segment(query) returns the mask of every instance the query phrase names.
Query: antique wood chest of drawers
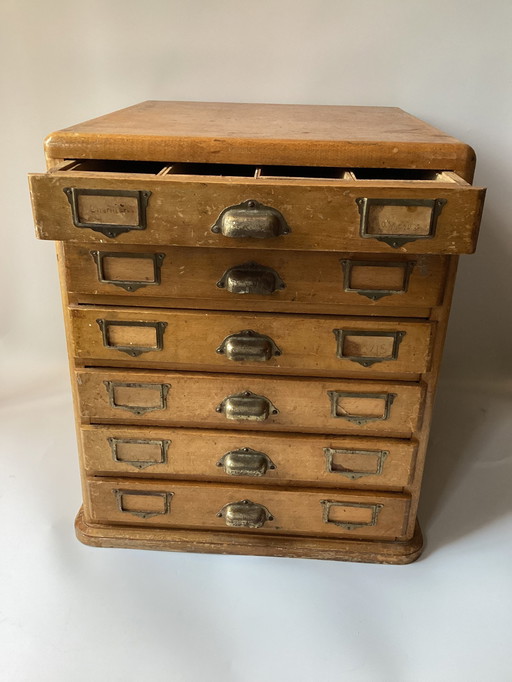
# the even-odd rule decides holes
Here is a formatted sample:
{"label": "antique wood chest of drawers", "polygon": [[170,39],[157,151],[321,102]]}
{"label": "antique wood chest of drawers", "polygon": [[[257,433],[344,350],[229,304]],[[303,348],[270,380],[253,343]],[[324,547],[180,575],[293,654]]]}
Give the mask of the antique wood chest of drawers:
{"label": "antique wood chest of drawers", "polygon": [[485,190],[471,186],[475,160],[472,148],[395,108],[147,102],[49,135],[45,144],[47,172],[29,177],[38,238],[57,241],[83,482],[83,506],[75,522],[79,539],[90,545],[404,563],[416,559],[423,542],[416,518],[433,401],[459,254],[474,252]]}

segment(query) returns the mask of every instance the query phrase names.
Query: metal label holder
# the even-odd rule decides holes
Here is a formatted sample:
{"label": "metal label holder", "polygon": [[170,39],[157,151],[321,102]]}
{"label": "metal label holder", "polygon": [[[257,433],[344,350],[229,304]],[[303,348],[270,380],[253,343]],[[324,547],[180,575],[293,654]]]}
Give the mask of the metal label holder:
{"label": "metal label holder", "polygon": [[[363,425],[369,422],[378,421],[384,421],[389,418],[391,407],[396,397],[395,393],[367,393],[355,392],[329,391],[327,392],[331,402],[331,417],[339,419],[344,419],[352,423],[359,425]],[[352,398],[361,398],[380,399],[384,401],[384,410],[382,416],[352,415],[341,415],[337,413],[338,399],[343,397]]]}
{"label": "metal label holder", "polygon": [[[344,273],[343,290],[347,293],[355,293],[366,297],[374,301],[378,300],[386,296],[397,294],[404,294],[408,291],[408,287],[411,273],[416,264],[415,261],[390,262],[386,261],[356,261],[345,259],[340,261]],[[354,266],[358,267],[387,267],[402,268],[404,273],[402,289],[392,290],[394,289],[364,289],[351,287],[351,279],[352,269]]]}
{"label": "metal label holder", "polygon": [[[381,241],[394,248],[399,248],[405,244],[414,241],[425,239],[431,239],[435,237],[438,217],[447,201],[446,199],[399,199],[377,198],[368,198],[362,197],[355,200],[359,210],[360,216],[360,236],[365,239],[374,239]],[[429,207],[431,209],[430,220],[427,234],[421,235],[398,233],[372,233],[368,232],[371,208],[375,206]]]}
{"label": "metal label holder", "polygon": [[[134,230],[145,230],[147,226],[146,219],[146,211],[147,205],[151,192],[146,190],[118,190],[92,189],[71,187],[62,188],[66,195],[71,206],[73,224],[78,228],[85,228],[102,233],[105,237],[114,238],[123,233]],[[100,223],[84,221],[80,218],[79,200],[80,196],[102,196],[135,198],[137,202],[137,222],[132,225],[127,225],[108,223]]]}
{"label": "metal label holder", "polygon": [[[145,414],[148,412],[167,408],[167,396],[170,388],[170,384],[137,383],[128,382],[103,381],[108,394],[109,403],[110,407],[117,409],[124,409],[129,411],[138,416]],[[152,406],[139,406],[116,403],[115,398],[115,388],[126,388],[157,389],[159,392],[159,404]]]}
{"label": "metal label holder", "polygon": [[[115,495],[118,511],[130,514],[140,518],[145,519],[160,515],[165,515],[170,512],[171,502],[174,493],[170,492],[144,491],[140,490],[117,489],[113,491]],[[123,495],[154,497],[160,497],[163,501],[163,511],[132,511],[123,507]]]}
{"label": "metal label holder", "polygon": [[[367,504],[361,503],[345,502],[326,500],[322,500],[321,503],[323,507],[323,523],[332,524],[345,529],[346,530],[352,530],[364,527],[369,527],[376,526],[377,524],[379,513],[383,506],[382,504]],[[329,519],[329,514],[332,507],[350,507],[362,509],[368,509],[373,513],[369,522],[349,522],[337,521]]]}
{"label": "metal label holder", "polygon": [[[406,332],[400,331],[393,331],[387,332],[350,329],[334,329],[333,332],[337,340],[337,350],[336,354],[339,359],[347,360],[355,362],[364,367],[369,367],[378,362],[390,361],[394,361],[398,359],[399,346]],[[393,344],[391,354],[387,356],[354,356],[344,355],[343,350],[344,342],[347,336],[357,336],[381,338],[393,338]]]}
{"label": "metal label holder", "polygon": [[[382,474],[385,460],[389,454],[389,451],[383,450],[376,450],[338,449],[328,448],[323,449],[326,460],[326,469],[328,473],[336,474],[344,476],[352,480],[356,480],[366,476],[378,476]],[[360,471],[346,468],[340,469],[333,468],[333,457],[338,454],[357,455],[365,457],[377,457],[376,467],[374,471]]]}
{"label": "metal label holder", "polygon": [[[133,292],[143,287],[161,285],[161,269],[162,263],[165,257],[164,253],[113,252],[99,251],[95,250],[89,252],[97,265],[98,277],[98,281],[102,283],[109,284],[120,287],[129,292]],[[135,258],[139,259],[143,258],[153,261],[153,280],[146,281],[142,280],[116,280],[108,279],[105,275],[104,258]]]}
{"label": "metal label holder", "polygon": [[[170,440],[160,439],[162,440],[120,438],[114,437],[108,437],[107,440],[110,446],[112,454],[112,458],[114,462],[122,464],[128,464],[138,469],[143,469],[155,465],[167,463],[167,457],[168,449],[171,443]],[[160,458],[156,460],[122,460],[118,458],[118,447],[120,444],[141,445],[157,445],[160,449]]]}
{"label": "metal label holder", "polygon": [[[137,357],[143,353],[163,350],[163,337],[167,324],[166,322],[128,321],[109,320],[101,318],[96,320],[102,332],[103,345],[108,349],[123,352],[133,357]],[[155,346],[142,346],[128,345],[126,346],[111,344],[109,336],[109,328],[112,326],[135,327],[140,327],[155,328],[156,342]]]}

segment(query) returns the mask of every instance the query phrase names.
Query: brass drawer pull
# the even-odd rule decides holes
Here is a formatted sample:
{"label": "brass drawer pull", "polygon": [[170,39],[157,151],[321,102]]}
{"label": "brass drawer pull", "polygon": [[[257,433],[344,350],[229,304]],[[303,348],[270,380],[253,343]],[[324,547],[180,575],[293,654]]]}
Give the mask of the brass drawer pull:
{"label": "brass drawer pull", "polygon": [[227,397],[215,408],[217,412],[222,413],[229,420],[264,421],[268,419],[270,415],[277,415],[279,411],[268,398],[253,393],[249,391],[241,392]]}
{"label": "brass drawer pull", "polygon": [[226,453],[216,464],[219,467],[223,467],[225,473],[234,476],[262,476],[266,474],[267,470],[273,470],[277,467],[266,454],[246,447]]}
{"label": "brass drawer pull", "polygon": [[217,288],[224,288],[231,293],[240,294],[247,294],[270,295],[276,291],[284,289],[286,285],[276,271],[271,268],[260,265],[254,262],[249,262],[238,266],[232,267],[225,272],[217,283]]}
{"label": "brass drawer pull", "polygon": [[100,233],[110,238],[114,238],[123,233],[134,230],[145,230],[147,225],[146,218],[147,202],[152,192],[143,190],[122,190],[90,189],[70,187],[62,188],[71,206],[73,225],[78,228],[87,228]]}
{"label": "brass drawer pull", "polygon": [[[143,353],[163,350],[163,338],[167,323],[159,321],[155,322],[97,319],[96,321],[102,331],[103,344],[106,348],[126,353],[133,357],[137,357]],[[112,341],[111,334],[112,328],[120,328],[118,327],[131,328],[147,328],[149,332],[148,338],[149,344],[154,340],[154,345],[145,345],[117,344]],[[155,330],[153,335],[150,330]]]}
{"label": "brass drawer pull", "polygon": [[374,239],[381,241],[394,248],[398,248],[409,242],[424,239],[432,239],[435,235],[438,217],[447,201],[443,199],[407,199],[365,198],[356,198],[360,216],[360,237],[368,239]]}
{"label": "brass drawer pull", "polygon": [[217,517],[224,518],[226,525],[230,527],[236,527],[259,528],[263,526],[267,521],[272,521],[274,518],[267,508],[257,503],[254,503],[249,500],[240,500],[242,501],[227,504],[217,513]]}
{"label": "brass drawer pull", "polygon": [[255,200],[248,200],[237,205],[230,206],[223,210],[210,230],[214,233],[221,234],[225,237],[239,239],[262,239],[273,238],[288,234],[291,230],[282,214],[276,209],[265,205]]}
{"label": "brass drawer pull", "polygon": [[221,344],[216,350],[217,353],[225,355],[227,359],[239,362],[243,361],[262,362],[268,361],[274,356],[281,356],[281,351],[270,337],[258,333],[252,330],[243,330],[225,338]]}

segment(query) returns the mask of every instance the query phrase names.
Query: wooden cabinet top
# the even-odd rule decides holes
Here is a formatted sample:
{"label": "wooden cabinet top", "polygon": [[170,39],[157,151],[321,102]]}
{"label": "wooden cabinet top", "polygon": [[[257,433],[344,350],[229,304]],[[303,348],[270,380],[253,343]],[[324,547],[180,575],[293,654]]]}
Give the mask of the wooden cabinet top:
{"label": "wooden cabinet top", "polygon": [[92,159],[126,159],[176,162],[363,167],[414,168],[453,170],[471,181],[475,160],[474,152],[470,147],[398,108],[379,107],[223,103],[147,101],[53,133],[45,139],[47,159],[87,158]]}

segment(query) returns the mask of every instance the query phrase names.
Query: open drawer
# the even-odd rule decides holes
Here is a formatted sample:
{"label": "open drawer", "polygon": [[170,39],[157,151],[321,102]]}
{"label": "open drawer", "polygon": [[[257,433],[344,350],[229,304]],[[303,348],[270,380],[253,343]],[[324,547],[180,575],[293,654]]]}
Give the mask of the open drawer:
{"label": "open drawer", "polygon": [[31,174],[30,183],[37,234],[42,239],[81,242],[191,246],[363,252],[372,253],[471,253],[475,249],[485,190],[471,186],[456,174],[449,171],[370,169],[228,166],[217,164],[168,164],[161,162],[95,161],[67,161],[44,174]]}

